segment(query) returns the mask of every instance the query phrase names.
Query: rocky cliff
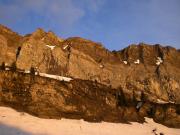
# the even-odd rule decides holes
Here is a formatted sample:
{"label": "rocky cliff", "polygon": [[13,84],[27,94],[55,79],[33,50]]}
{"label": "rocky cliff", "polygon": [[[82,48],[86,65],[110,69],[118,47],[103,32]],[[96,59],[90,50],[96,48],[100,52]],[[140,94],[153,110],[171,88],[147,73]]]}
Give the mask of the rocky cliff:
{"label": "rocky cliff", "polygon": [[180,128],[180,105],[171,103],[154,103],[149,100],[147,93],[145,93],[141,96],[134,93],[132,99],[131,96],[133,95],[124,93],[123,89],[113,89],[105,85],[95,82],[86,80],[76,79],[69,82],[61,81],[57,80],[34,75],[30,74],[12,71],[8,71],[0,70],[0,105],[12,107],[20,111],[25,111],[36,116],[46,118],[54,118],[59,119],[63,117],[68,118],[79,119],[83,119],[88,121],[97,122],[103,121],[114,122],[126,122],[131,121],[144,122],[144,117],[149,117],[153,118],[157,122],[172,127]]}
{"label": "rocky cliff", "polygon": [[[22,108],[21,106],[27,101],[28,105],[24,105],[27,111],[37,115],[51,117],[52,110],[54,110],[52,117],[59,115],[78,118],[86,118],[91,120],[95,119],[115,121],[120,121],[118,115],[122,116],[122,112],[125,121],[128,119],[138,121],[142,121],[142,117],[138,116],[145,116],[143,111],[143,115],[141,115],[134,110],[139,101],[146,104],[145,109],[153,110],[152,115],[146,114],[148,116],[154,117],[156,115],[162,115],[160,120],[158,116],[158,121],[171,126],[179,126],[180,82],[180,51],[170,47],[164,47],[160,45],[149,45],[142,43],[136,45],[132,45],[120,51],[110,51],[104,48],[102,44],[98,43],[78,37],[74,37],[66,39],[60,38],[50,31],[46,32],[41,29],[37,29],[34,33],[23,36],[21,36],[14,32],[4,26],[0,25],[0,46],[1,50],[0,57],[0,63],[4,62],[8,65],[16,64],[18,69],[29,70],[33,67],[37,69],[39,72],[70,77],[75,78],[71,83],[57,82],[56,83],[52,80],[43,78],[36,76],[32,79],[31,75],[26,75],[19,73],[8,71],[2,71],[1,74],[1,85],[0,83],[1,101],[5,104]],[[169,124],[167,118],[168,111],[172,111],[174,121]],[[28,94],[21,98],[12,92],[12,91]],[[50,99],[46,93],[50,90],[53,96]],[[35,107],[36,101],[40,104],[40,111],[36,111],[39,107]],[[128,104],[128,108],[116,107],[120,104],[123,106]],[[134,114],[132,119],[128,113],[129,112]],[[40,89],[40,95],[35,93]],[[61,91],[59,95],[57,95],[58,91]],[[125,99],[120,95],[125,95]],[[158,111],[159,112],[154,111],[155,107]],[[68,95],[66,100],[66,94]],[[85,107],[81,104],[85,104]]]}

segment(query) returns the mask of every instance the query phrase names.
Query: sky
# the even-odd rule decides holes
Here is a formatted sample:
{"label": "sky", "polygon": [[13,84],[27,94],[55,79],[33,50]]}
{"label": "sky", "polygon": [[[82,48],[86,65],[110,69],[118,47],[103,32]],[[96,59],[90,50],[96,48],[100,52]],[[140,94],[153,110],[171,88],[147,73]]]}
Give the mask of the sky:
{"label": "sky", "polygon": [[81,37],[92,40],[96,42],[101,42],[104,46],[110,50],[119,50],[131,44],[137,44],[141,42],[152,44],[161,44],[165,46],[172,46],[180,50],[180,0],[0,0],[0,23],[23,35],[34,32],[38,28],[42,28],[48,31],[50,30],[54,32],[60,37],[64,38],[73,37]]}

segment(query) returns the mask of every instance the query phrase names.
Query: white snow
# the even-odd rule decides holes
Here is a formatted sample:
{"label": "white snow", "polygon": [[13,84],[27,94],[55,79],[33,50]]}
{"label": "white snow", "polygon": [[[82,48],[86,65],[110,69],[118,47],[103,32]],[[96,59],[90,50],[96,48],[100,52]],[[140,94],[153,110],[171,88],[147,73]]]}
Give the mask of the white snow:
{"label": "white snow", "polygon": [[53,50],[55,46],[49,45],[45,45],[52,50]]}
{"label": "white snow", "polygon": [[11,69],[9,67],[5,67],[6,72],[7,71]]}
{"label": "white snow", "polygon": [[174,104],[176,103],[172,101],[171,101],[168,102]]}
{"label": "white snow", "polygon": [[138,59],[135,61],[133,62],[136,64],[140,64],[140,60]]}
{"label": "white snow", "polygon": [[176,102],[169,101],[165,101],[161,99],[157,99],[157,103],[162,104],[172,103],[172,104]]}
{"label": "white snow", "polygon": [[64,50],[68,47],[70,46],[68,45],[67,45],[63,47]]}
{"label": "white snow", "polygon": [[155,134],[151,131],[155,129],[156,129],[155,133],[159,135],[161,132],[165,135],[179,135],[180,131],[180,129],[177,129],[169,128],[160,124],[155,123],[152,119],[148,118],[146,118],[146,123],[142,124],[134,122],[130,124],[114,123],[103,122],[99,123],[91,123],[80,120],[63,119],[59,120],[53,119],[43,119],[32,116],[26,113],[18,112],[10,108],[6,107],[0,107],[0,135],[153,135]]}
{"label": "white snow", "polygon": [[102,68],[105,66],[101,65],[98,67]]}
{"label": "white snow", "polygon": [[127,61],[123,61],[124,64],[128,64],[128,62]]}
{"label": "white snow", "polygon": [[24,73],[30,73],[30,71],[29,70],[25,70]]}
{"label": "white snow", "polygon": [[157,65],[161,65],[159,64],[163,63],[163,61],[161,57],[157,57],[156,64]]}
{"label": "white snow", "polygon": [[36,72],[35,71],[35,75],[38,75],[40,73]]}
{"label": "white snow", "polygon": [[165,104],[169,102],[159,99],[157,99],[157,103],[161,104]]}
{"label": "white snow", "polygon": [[[44,73],[40,73],[36,71],[35,74],[36,75],[38,75],[44,77],[55,79],[60,81],[64,81],[68,82],[74,79],[71,78],[62,76],[48,74]],[[26,70],[23,72],[28,74],[32,71],[27,70]],[[10,70],[10,69],[6,67],[6,70]]]}
{"label": "white snow", "polygon": [[54,75],[43,73],[39,73],[40,76],[45,77],[51,78],[54,79],[61,81],[65,81],[68,82],[72,80],[72,78],[61,76]]}

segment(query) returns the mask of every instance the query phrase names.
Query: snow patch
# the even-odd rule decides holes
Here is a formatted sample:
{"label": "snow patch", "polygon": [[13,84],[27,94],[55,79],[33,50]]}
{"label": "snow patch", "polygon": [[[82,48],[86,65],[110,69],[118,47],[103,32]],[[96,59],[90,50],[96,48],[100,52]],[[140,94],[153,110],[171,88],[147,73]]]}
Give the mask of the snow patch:
{"label": "snow patch", "polygon": [[49,45],[45,45],[52,50],[53,50],[55,46]]}
{"label": "snow patch", "polygon": [[39,72],[35,71],[35,75],[39,75]]}
{"label": "snow patch", "polygon": [[43,73],[39,73],[40,76],[54,79],[61,81],[65,81],[68,82],[74,79],[72,79],[72,78],[60,76],[54,75]]}
{"label": "snow patch", "polygon": [[68,47],[70,46],[68,45],[67,45],[63,47],[64,50]]}
{"label": "snow patch", "polygon": [[135,61],[133,62],[136,64],[140,64],[140,60],[138,59]]}
{"label": "snow patch", "polygon": [[8,71],[11,69],[9,67],[5,67],[5,70]]}
{"label": "snow patch", "polygon": [[156,64],[157,65],[161,65],[159,64],[163,63],[163,61],[161,57],[157,57]]}
{"label": "snow patch", "polygon": [[101,65],[98,67],[102,68],[105,66]]}
{"label": "snow patch", "polygon": [[161,104],[165,104],[169,103],[169,102],[159,99],[157,99],[157,103]]}
{"label": "snow patch", "polygon": [[29,70],[25,70],[24,73],[30,73],[30,71]]}
{"label": "snow patch", "polygon": [[123,63],[127,65],[129,63],[127,61],[123,61]]}
{"label": "snow patch", "polygon": [[174,104],[176,103],[172,101],[171,101],[168,102]]}

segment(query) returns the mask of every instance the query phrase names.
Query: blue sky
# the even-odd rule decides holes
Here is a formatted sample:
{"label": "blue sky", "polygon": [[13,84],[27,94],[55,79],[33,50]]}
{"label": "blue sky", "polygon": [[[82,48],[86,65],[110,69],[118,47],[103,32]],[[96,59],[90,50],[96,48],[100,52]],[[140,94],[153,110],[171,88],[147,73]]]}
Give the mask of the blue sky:
{"label": "blue sky", "polygon": [[21,34],[26,34],[35,31],[35,29],[40,27],[45,29],[46,31],[51,30],[55,32],[59,37],[65,38],[75,36],[79,36],[85,38],[90,39],[97,42],[101,42],[107,48],[111,50],[119,50],[131,44],[136,43],[143,42],[151,44],[155,44],[158,43],[164,45],[170,45],[179,49],[180,47],[180,0],[0,0],[0,23],[9,27],[15,31]]}

